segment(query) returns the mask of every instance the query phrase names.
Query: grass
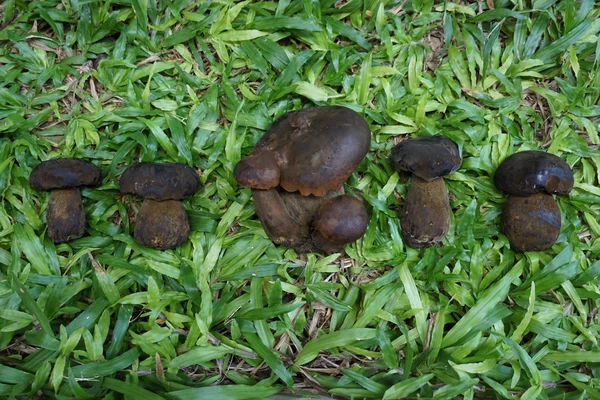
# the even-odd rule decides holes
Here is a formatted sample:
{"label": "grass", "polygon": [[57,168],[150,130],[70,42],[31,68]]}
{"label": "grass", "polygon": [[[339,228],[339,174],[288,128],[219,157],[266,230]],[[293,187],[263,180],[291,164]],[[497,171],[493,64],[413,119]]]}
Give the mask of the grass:
{"label": "grass", "polygon": [[[243,399],[296,394],[366,398],[485,398],[600,399],[600,358],[598,321],[600,258],[600,125],[600,9],[590,0],[490,0],[483,2],[284,0],[280,1],[52,0],[37,1],[5,0],[0,7],[0,396],[7,398]],[[277,117],[290,110],[325,104],[347,105],[364,115],[372,130],[371,152],[347,184],[361,191],[368,204],[370,223],[365,237],[346,248],[347,256],[300,255],[270,243],[255,216],[250,192],[237,186],[231,171]],[[493,171],[508,154],[525,149],[543,149],[562,156],[575,171],[575,190],[558,200],[563,218],[561,236],[550,250],[522,255],[513,253],[499,230],[499,216],[507,197],[493,187]],[[395,173],[388,162],[391,147],[405,136],[446,134],[459,144],[464,160],[462,169],[447,178],[453,214],[449,235],[441,247],[417,251],[404,246],[399,234],[398,217],[409,177]],[[193,228],[189,242],[175,251],[160,252],[140,247],[131,238],[133,219],[141,200],[118,194],[116,179],[131,162],[152,161],[187,162],[201,173],[202,190],[184,202]],[[27,184],[30,171],[40,161],[61,155],[91,159],[104,173],[101,188],[83,190],[89,236],[55,247],[44,233],[48,194],[32,191]]]}

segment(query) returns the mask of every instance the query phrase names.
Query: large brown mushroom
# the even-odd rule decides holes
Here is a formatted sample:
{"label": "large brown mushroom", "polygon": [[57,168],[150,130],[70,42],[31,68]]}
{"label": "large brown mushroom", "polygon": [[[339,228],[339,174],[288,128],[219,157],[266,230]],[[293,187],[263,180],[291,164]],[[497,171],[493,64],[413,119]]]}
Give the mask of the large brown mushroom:
{"label": "large brown mushroom", "polygon": [[310,108],[285,114],[275,122],[254,148],[251,155],[241,160],[234,169],[235,178],[241,186],[251,188],[257,214],[267,234],[275,243],[284,245],[300,252],[320,251],[326,253],[339,251],[347,244],[360,238],[365,231],[368,223],[368,216],[361,199],[343,193],[343,184],[366,156],[370,142],[370,131],[366,122],[359,114],[345,107],[328,106]]}
{"label": "large brown mushroom", "polygon": [[196,172],[187,165],[174,163],[141,163],[129,167],[122,175],[119,181],[119,190],[124,194],[132,194],[145,198],[136,219],[134,234],[135,239],[144,246],[161,250],[179,247],[187,240],[190,230],[187,214],[180,200],[192,195],[199,189],[199,178]]}
{"label": "large brown mushroom", "polygon": [[420,248],[434,245],[442,241],[448,232],[450,219],[450,208],[448,194],[443,177],[457,170],[462,162],[457,145],[449,138],[442,136],[434,136],[408,139],[401,142],[392,149],[391,162],[395,169],[399,171],[407,171],[413,174],[410,186],[405,199],[405,204],[401,212],[400,222],[403,238],[407,245],[414,248]]}
{"label": "large brown mushroom", "polygon": [[568,164],[556,155],[539,151],[530,150],[516,153],[506,158],[499,166],[494,177],[494,181],[497,188],[511,194],[502,214],[501,219],[501,230],[506,235],[513,250],[518,252],[541,251],[550,248],[556,240],[560,232],[561,220],[560,209],[551,194],[567,194],[572,190],[574,183],[573,173]]}
{"label": "large brown mushroom", "polygon": [[101,182],[101,170],[92,163],[80,159],[68,158],[60,158],[42,162],[31,171],[29,183],[33,190],[50,191],[50,196],[47,213],[48,235],[53,242],[60,243],[72,240],[81,237],[85,234],[86,219],[79,187],[84,186],[97,187]]}

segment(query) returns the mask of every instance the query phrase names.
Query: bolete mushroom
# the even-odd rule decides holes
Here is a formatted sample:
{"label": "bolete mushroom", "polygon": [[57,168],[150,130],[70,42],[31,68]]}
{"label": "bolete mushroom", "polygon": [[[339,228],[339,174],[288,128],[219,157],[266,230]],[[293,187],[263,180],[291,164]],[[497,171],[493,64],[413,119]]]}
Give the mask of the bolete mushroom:
{"label": "bolete mushroom", "polygon": [[147,247],[163,250],[179,247],[187,240],[190,230],[187,214],[180,200],[192,195],[199,189],[199,177],[195,171],[187,165],[174,163],[141,163],[132,166],[125,170],[119,181],[119,189],[121,193],[136,195],[145,198],[137,216],[134,231],[134,238],[141,244]]}
{"label": "bolete mushroom", "polygon": [[29,182],[32,189],[40,191],[50,191],[50,196],[47,213],[48,233],[49,238],[55,243],[61,243],[81,237],[85,234],[86,219],[79,187],[84,186],[97,187],[101,182],[101,170],[90,162],[73,158],[60,158],[42,162],[32,169]]}
{"label": "bolete mushroom", "polygon": [[391,163],[397,171],[407,171],[412,173],[411,184],[407,192],[404,206],[401,212],[400,222],[403,238],[407,245],[414,248],[420,248],[434,245],[441,242],[448,232],[450,219],[450,207],[447,189],[442,177],[450,174],[458,169],[462,162],[457,144],[443,135],[408,139],[401,142],[392,149],[391,158]]}
{"label": "bolete mushroom", "polygon": [[560,211],[552,194],[567,194],[572,190],[574,183],[573,172],[565,161],[555,155],[539,151],[530,150],[516,153],[506,158],[499,166],[494,177],[494,181],[497,188],[510,194],[501,217],[501,230],[506,235],[513,250],[518,252],[541,251],[550,248],[556,240],[560,232],[561,220]]}
{"label": "bolete mushroom", "polygon": [[302,252],[319,251],[327,253],[340,251],[346,244],[356,240],[364,234],[368,223],[368,215],[361,199],[343,192],[343,184],[366,156],[370,142],[370,131],[366,122],[359,114],[348,108],[337,106],[324,106],[286,113],[275,122],[256,145],[251,154],[240,161],[234,169],[235,178],[241,186],[251,188],[257,214],[267,235],[275,242]]}

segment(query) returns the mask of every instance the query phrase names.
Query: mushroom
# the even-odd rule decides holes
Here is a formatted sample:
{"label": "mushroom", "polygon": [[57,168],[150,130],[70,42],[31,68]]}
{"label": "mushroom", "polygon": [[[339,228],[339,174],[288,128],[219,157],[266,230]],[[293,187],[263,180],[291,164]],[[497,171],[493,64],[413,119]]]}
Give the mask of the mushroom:
{"label": "mushroom", "polygon": [[132,166],[125,170],[119,181],[119,189],[121,193],[136,195],[145,198],[136,219],[134,234],[136,241],[147,247],[162,250],[174,248],[180,246],[187,240],[190,230],[188,218],[184,207],[180,200],[192,195],[199,189],[199,177],[195,171],[187,165],[174,163],[141,163]]}
{"label": "mushroom", "polygon": [[85,234],[86,219],[79,187],[84,186],[98,187],[101,182],[101,170],[90,162],[79,159],[69,158],[60,158],[42,162],[31,171],[29,183],[32,189],[40,191],[50,191],[50,196],[47,213],[48,233],[49,238],[55,243],[61,243],[81,237]]}
{"label": "mushroom", "polygon": [[343,184],[364,158],[370,145],[370,131],[366,122],[359,114],[348,108],[336,106],[310,108],[285,114],[276,121],[256,145],[251,154],[240,161],[234,169],[235,178],[241,186],[251,188],[257,215],[266,233],[275,243],[284,245],[300,252],[319,251],[327,253],[340,251],[346,244],[356,240],[364,234],[368,223],[368,217],[362,199],[344,193]]}
{"label": "mushroom", "polygon": [[414,248],[420,248],[434,245],[442,241],[448,232],[450,219],[450,208],[448,194],[443,177],[457,170],[462,162],[457,145],[449,138],[442,136],[434,136],[404,140],[394,147],[391,154],[391,163],[397,171],[407,171],[412,173],[412,180],[405,199],[405,204],[401,212],[400,224],[403,238],[407,245]]}
{"label": "mushroom", "polygon": [[510,194],[501,217],[501,230],[506,235],[513,250],[518,252],[541,251],[550,248],[556,240],[560,232],[561,218],[558,206],[551,194],[567,194],[572,190],[574,183],[573,172],[565,161],[555,155],[539,151],[530,150],[516,153],[506,158],[499,166],[494,177],[494,181],[497,188]]}

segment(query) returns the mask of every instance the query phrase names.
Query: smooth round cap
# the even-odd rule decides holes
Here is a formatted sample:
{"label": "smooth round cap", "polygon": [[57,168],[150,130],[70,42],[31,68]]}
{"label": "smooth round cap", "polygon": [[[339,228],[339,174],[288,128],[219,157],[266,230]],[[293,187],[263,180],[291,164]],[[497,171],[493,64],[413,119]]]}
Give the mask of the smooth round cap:
{"label": "smooth round cap", "polygon": [[[279,171],[279,185],[288,192],[299,191],[303,196],[313,195],[321,197],[330,191],[338,190],[362,161],[369,148],[371,136],[368,125],[362,116],[349,108],[337,106],[326,106],[309,108],[285,114],[275,122],[256,145],[252,154],[259,155],[269,151],[277,164]],[[270,161],[262,165],[266,171],[275,171]],[[248,186],[256,190],[262,188],[257,186]],[[246,158],[240,163],[247,163]],[[275,177],[268,182],[275,182]]]}
{"label": "smooth round cap", "polygon": [[195,170],[186,165],[178,163],[141,163],[132,166],[125,170],[119,181],[119,189],[122,194],[132,194],[145,198],[159,201],[166,200],[181,200],[195,193],[199,188],[200,183],[198,175]]}
{"label": "smooth round cap", "polygon": [[275,157],[273,153],[269,151],[264,151],[257,154],[246,157],[236,164],[234,171],[234,176],[236,180],[241,186],[249,188],[266,190],[271,189],[279,185],[280,177],[280,171]]}
{"label": "smooth round cap", "polygon": [[508,193],[524,196],[540,192],[546,192],[552,194],[567,194],[572,190],[574,183],[574,178],[572,170],[566,162],[559,157],[553,154],[540,151],[536,151],[531,150],[516,153],[508,157],[501,163],[496,172],[494,178],[494,183],[498,189]]}
{"label": "smooth round cap", "polygon": [[62,189],[73,188],[81,186],[88,186],[95,187],[100,185],[101,181],[101,173],[100,169],[90,162],[84,160],[72,158],[59,158],[42,162],[32,169],[29,182],[32,189],[42,191],[47,191],[57,189]]}
{"label": "smooth round cap", "polygon": [[398,171],[407,171],[417,176],[426,181],[430,181],[437,178],[445,176],[459,169],[462,162],[458,147],[455,142],[448,138],[443,136],[432,136],[428,137],[413,138],[402,141],[392,149],[390,160],[394,168]]}
{"label": "smooth round cap", "polygon": [[314,223],[315,228],[327,239],[337,243],[350,243],[360,238],[366,230],[368,223],[368,216],[362,201],[350,195],[342,195],[328,199],[321,204],[317,213]]}

